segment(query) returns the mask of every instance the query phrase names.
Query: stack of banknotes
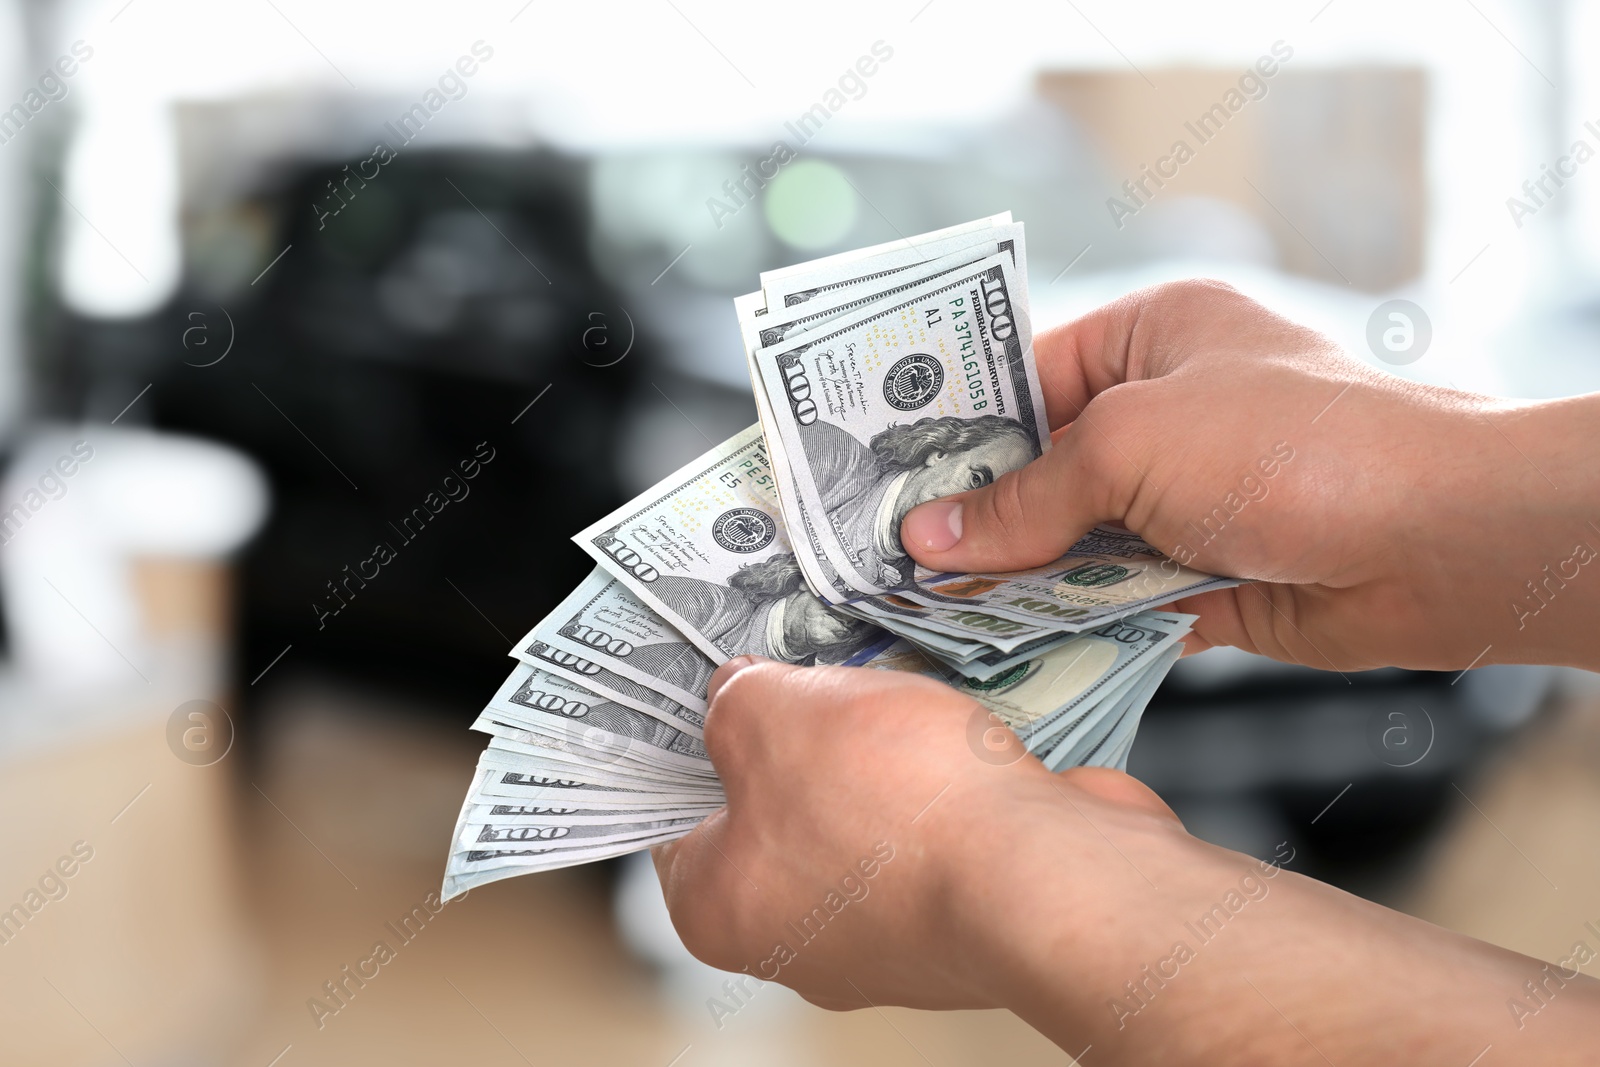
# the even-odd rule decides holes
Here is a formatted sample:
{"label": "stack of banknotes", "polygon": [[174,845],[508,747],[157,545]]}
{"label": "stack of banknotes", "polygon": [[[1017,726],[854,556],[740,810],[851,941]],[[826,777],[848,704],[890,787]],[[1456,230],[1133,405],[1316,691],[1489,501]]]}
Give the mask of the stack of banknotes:
{"label": "stack of banknotes", "polygon": [[590,576],[511,650],[518,664],[472,726],[489,736],[454,832],[444,885],[446,899],[489,881],[626,854],[681,836],[721,805],[724,796],[703,744],[708,679],[718,664],[747,652],[801,665],[832,664],[914,672],[940,679],[976,700],[972,742],[978,758],[1016,759],[1006,728],[1049,767],[1125,765],[1142,711],[1176,658],[1193,617],[1152,608],[1233,582],[1182,567],[1124,529],[1097,528],[1055,562],[1022,572],[941,574],[916,565],[899,540],[900,519],[916,504],[987,484],[1044,453],[1051,441],[1032,347],[1022,229],[1008,214],[762,274],[762,291],[734,300],[761,422],[696,459],[573,538],[598,564]]}

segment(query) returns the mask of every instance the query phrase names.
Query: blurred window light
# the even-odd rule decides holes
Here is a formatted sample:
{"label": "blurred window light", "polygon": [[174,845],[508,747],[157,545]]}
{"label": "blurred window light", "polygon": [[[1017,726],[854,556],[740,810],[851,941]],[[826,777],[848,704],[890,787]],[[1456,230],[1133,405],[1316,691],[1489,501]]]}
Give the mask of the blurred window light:
{"label": "blurred window light", "polygon": [[[1600,150],[1600,72],[1593,60],[1592,52],[1595,42],[1600,39],[1600,4],[1569,4],[1568,17],[1572,20],[1565,38],[1567,53],[1565,68],[1573,87],[1564,121],[1566,131],[1572,140],[1583,139],[1593,149]],[[1600,272],[1600,173],[1586,173],[1585,178],[1572,189],[1571,218],[1574,224],[1567,232],[1570,253],[1586,272],[1591,285]],[[1562,147],[1563,153],[1571,149],[1569,144]],[[1600,163],[1589,170],[1600,170]]]}
{"label": "blurred window light", "polygon": [[[939,158],[957,130],[997,130],[997,118],[1021,109],[1041,71],[1115,71],[1138,75],[1159,101],[1165,72],[1187,66],[1243,69],[1280,37],[1295,50],[1296,70],[1396,65],[1424,70],[1428,79],[1425,287],[1443,342],[1460,342],[1457,384],[1489,387],[1487,339],[1538,294],[1557,236],[1594,260],[1600,234],[1600,201],[1588,181],[1556,212],[1515,229],[1504,202],[1551,154],[1555,138],[1568,140],[1600,112],[1600,89],[1581,52],[1600,18],[1594,5],[1487,0],[1461,8],[1345,0],[1293,10],[1267,0],[1230,0],[1209,6],[1161,0],[1134,7],[1096,0],[1067,5],[994,0],[977,23],[939,5],[887,17],[843,0],[820,0],[801,21],[785,9],[707,0],[605,6],[493,4],[452,7],[396,0],[379,21],[357,0],[237,6],[178,0],[152,7],[69,0],[50,15],[61,45],[83,37],[97,49],[62,104],[83,116],[62,190],[84,216],[64,205],[63,283],[72,307],[93,315],[135,315],[168,297],[178,269],[176,150],[167,114],[178,101],[287,99],[308,105],[280,138],[314,141],[326,101],[368,103],[387,120],[390,101],[416,99],[476,39],[497,55],[473,82],[472,96],[426,130],[427,141],[524,144],[535,139],[600,157],[594,180],[597,259],[607,277],[663,292],[681,284],[734,288],[772,254],[774,236],[796,249],[824,248],[878,216],[858,195],[837,199],[824,182],[801,196],[805,164],[829,154],[881,153],[887,143],[904,158]],[[705,206],[754,164],[880,40],[892,55],[815,137],[762,193],[762,210],[713,217]],[[999,137],[981,161],[1008,167],[1020,156],[1016,144]],[[897,211],[852,168],[851,177],[892,217]],[[1238,258],[1262,258],[1241,232]],[[1552,125],[1548,115],[1564,102],[1567,115]],[[1004,63],[952,60],[1000,55]],[[1568,59],[1559,62],[1563,18]]]}
{"label": "blurred window light", "polygon": [[860,197],[843,172],[831,163],[818,160],[805,160],[793,164],[780,172],[771,184],[764,201],[767,220],[775,235],[788,244],[800,249],[811,250],[829,247],[840,241],[856,224]]}
{"label": "blurred window light", "polygon": [[176,290],[181,272],[177,151],[171,115],[166,107],[154,101],[130,102],[122,106],[101,106],[88,115],[75,133],[66,156],[61,209],[62,228],[61,287],[68,305],[87,316],[112,318],[141,316],[162,306]]}
{"label": "blurred window light", "polygon": [[681,248],[683,244],[706,238],[716,222],[706,210],[707,198],[724,196],[723,184],[741,176],[742,158],[720,153],[699,154],[673,153],[604,156],[597,161],[590,175],[596,225],[608,239],[633,244],[658,242]]}

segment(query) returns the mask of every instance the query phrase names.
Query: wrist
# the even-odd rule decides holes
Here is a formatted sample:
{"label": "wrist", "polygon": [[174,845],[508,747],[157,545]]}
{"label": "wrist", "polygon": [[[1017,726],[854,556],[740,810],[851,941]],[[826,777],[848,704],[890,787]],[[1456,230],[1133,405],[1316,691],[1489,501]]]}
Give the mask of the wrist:
{"label": "wrist", "polygon": [[1498,429],[1524,453],[1519,483],[1510,489],[1527,510],[1521,529],[1505,531],[1530,545],[1520,569],[1511,576],[1509,592],[1501,609],[1508,633],[1507,650],[1519,661],[1600,669],[1600,548],[1600,393],[1585,396],[1527,404],[1508,404],[1490,416]]}
{"label": "wrist", "polygon": [[1249,860],[1210,846],[1186,833],[1175,819],[1102,801],[1043,771],[1007,797],[991,816],[974,819],[943,878],[944,928],[952,930],[978,1003],[1013,1011],[1064,1047],[1084,1033],[1079,1049],[1112,1019],[1106,1002],[1147,964],[1155,965],[1171,947],[1168,917],[1192,910],[1193,885],[1237,879]]}
{"label": "wrist", "polygon": [[1600,394],[1549,401],[1483,401],[1463,430],[1475,434],[1472,456],[1479,475],[1458,479],[1458,492],[1470,505],[1471,515],[1457,515],[1460,560],[1452,560],[1450,578],[1461,584],[1470,609],[1483,618],[1480,646],[1463,651],[1476,656],[1483,647],[1482,661],[1557,664],[1600,669],[1600,644],[1593,636],[1600,628],[1600,425]]}
{"label": "wrist", "polygon": [[947,921],[983,1005],[1008,1008],[1073,1056],[1092,1045],[1095,1064],[1162,1063],[1172,1067],[1228,1062],[1319,1064],[1466,1063],[1488,1043],[1516,1045],[1542,1062],[1579,1062],[1572,1052],[1600,1009],[1600,983],[1571,976],[1534,1033],[1521,1030],[1506,1003],[1548,973],[1542,963],[1415,920],[1279,867],[1295,858],[1285,845],[1272,860],[1260,861],[1200,842],[1169,819],[1099,804],[1063,786],[1053,802],[1041,792],[1010,808],[1012,816],[966,850],[960,870],[950,870]]}
{"label": "wrist", "polygon": [[1396,635],[1391,662],[1416,668],[1454,671],[1492,663],[1546,663],[1600,668],[1600,648],[1591,636],[1600,626],[1600,447],[1600,394],[1557,401],[1509,401],[1451,390],[1416,388],[1389,394],[1400,403],[1387,414],[1398,433],[1360,482],[1344,486],[1376,521],[1367,534],[1374,554],[1366,612],[1392,622]]}

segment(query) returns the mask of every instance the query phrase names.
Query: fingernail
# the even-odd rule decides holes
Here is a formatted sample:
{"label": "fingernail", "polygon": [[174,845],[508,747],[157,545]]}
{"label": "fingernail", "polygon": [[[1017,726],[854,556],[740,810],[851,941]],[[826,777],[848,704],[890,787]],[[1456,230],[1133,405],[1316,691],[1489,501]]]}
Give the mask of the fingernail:
{"label": "fingernail", "polygon": [[713,700],[720,689],[739,672],[751,666],[765,661],[764,657],[752,655],[740,655],[729,660],[716,669],[708,684],[707,699],[708,703]]}
{"label": "fingernail", "polygon": [[937,500],[922,504],[912,509],[904,519],[901,532],[903,543],[936,552],[948,551],[960,541],[963,531],[963,503],[955,500]]}

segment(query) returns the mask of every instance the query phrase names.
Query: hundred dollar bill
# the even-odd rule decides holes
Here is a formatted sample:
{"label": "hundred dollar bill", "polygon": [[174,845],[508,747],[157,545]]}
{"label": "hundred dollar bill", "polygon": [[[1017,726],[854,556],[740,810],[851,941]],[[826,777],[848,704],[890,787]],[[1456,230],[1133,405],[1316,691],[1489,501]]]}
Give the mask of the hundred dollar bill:
{"label": "hundred dollar bill", "polygon": [[[458,817],[447,862],[442,896],[449,900],[477,886],[507,877],[618,856],[682,836],[701,821],[704,809],[715,802],[709,797],[681,810],[622,824],[619,834],[617,824],[584,825],[578,821],[527,824],[521,840],[477,841],[485,826],[510,824],[478,821],[473,816],[483,790],[504,785],[505,772],[480,765]],[[656,823],[659,828],[645,837],[634,831],[642,823]]]}
{"label": "hundred dollar bill", "polygon": [[[963,660],[947,655],[936,649],[924,647],[924,652],[969,680],[984,681],[995,677],[1060,645],[1076,639],[1081,635],[1069,633],[1059,633],[1026,644],[1014,651],[991,650],[984,654]],[[1128,619],[1136,623],[1142,618],[1142,614],[1135,614]]]}
{"label": "hundred dollar bill", "polygon": [[[976,256],[958,253],[938,262],[943,266],[961,266],[1001,250],[992,239],[1005,236],[1008,252],[1020,245],[1021,226],[992,226],[1000,216],[909,239],[905,239],[762,275],[765,290],[734,299],[759,418],[768,439],[768,451],[780,488],[794,482],[776,432],[771,402],[756,363],[756,352],[793,333],[838,317],[843,309],[864,306],[861,299],[837,295],[888,285],[897,293],[920,282],[926,279],[929,265],[921,256],[961,248],[972,250],[988,238],[988,250]],[[843,581],[833,560],[839,553],[827,547],[803,501],[785,497],[785,516],[802,545],[795,555],[810,585],[832,604],[853,596],[853,590]],[[882,624],[905,637],[914,633],[886,618]],[[804,296],[791,300],[781,295],[798,288]],[[855,613],[869,618],[876,614],[869,606]],[[942,628],[951,635],[965,632],[962,628]],[[833,289],[832,300],[822,295]]]}
{"label": "hundred dollar bill", "polygon": [[1022,225],[1011,225],[983,234],[984,240],[944,256],[890,272],[844,279],[827,287],[834,291],[826,297],[815,299],[776,311],[770,309],[754,318],[756,348],[770,347],[791,336],[816,328],[874,302],[909,292],[944,274],[1003,252],[1015,264],[1024,260]]}
{"label": "hundred dollar bill", "polygon": [[665,479],[637,499],[579,533],[573,540],[636,596],[659,613],[717,664],[747,652],[795,664],[863,662],[893,638],[874,625],[834,610],[813,594],[801,573],[781,517],[772,471],[759,427],[751,427]]}
{"label": "hundred dollar bill", "polygon": [[948,608],[931,607],[899,594],[848,600],[835,606],[840,610],[869,619],[902,636],[937,649],[971,657],[989,649],[1013,651],[1025,645],[1062,632],[1062,627],[1050,620],[1024,622],[979,612],[964,606]]}
{"label": "hundred dollar bill", "polygon": [[1077,632],[1140,610],[1206,591],[1239,585],[1237,580],[1218,577],[1180,565],[1130,531],[1102,525],[1081,539],[1064,557],[1044,566],[1016,572],[942,574],[919,567],[915,589],[902,591],[901,596],[915,603],[947,608],[961,606],[993,616]]}
{"label": "hundred dollar bill", "polygon": [[754,353],[760,383],[769,400],[771,448],[782,453],[789,480],[780,490],[785,501],[798,501],[812,517],[826,554],[846,584],[861,594],[877,594],[911,586],[914,566],[899,537],[900,520],[916,504],[981,486],[1035,459],[1049,446],[1048,426],[1031,349],[1031,333],[1025,303],[1014,302],[1013,293],[1026,293],[1020,272],[1002,253]]}
{"label": "hundred dollar bill", "polygon": [[484,803],[505,803],[515,805],[574,805],[585,810],[633,810],[647,807],[700,806],[708,803],[711,796],[720,797],[720,790],[709,790],[697,785],[697,793],[678,786],[671,792],[636,792],[616,786],[597,785],[572,779],[511,769],[512,765],[523,766],[520,757],[507,754],[488,759],[492,749],[486,750],[478,769],[485,775],[482,784],[475,787],[475,796]]}
{"label": "hundred dollar bill", "polygon": [[1104,757],[1106,761],[1102,765],[1126,772],[1128,760],[1136,735],[1136,731],[1129,733],[1115,748]]}
{"label": "hundred dollar bill", "polygon": [[[452,877],[460,879],[458,893],[484,881],[597,861],[639,851],[686,834],[693,829],[693,825],[684,825],[655,836],[623,836],[611,842],[571,844],[539,844],[514,847],[514,842],[502,843],[505,847],[486,847],[461,849],[451,857],[452,869],[463,873]],[[499,867],[504,872],[489,878],[472,878]],[[697,820],[685,820],[696,825]],[[447,886],[451,876],[447,873]]]}
{"label": "hundred dollar bill", "polygon": [[[628,755],[625,744],[599,735],[573,742],[572,758],[552,757],[547,747],[554,738],[543,729],[508,721],[487,710],[472,725],[472,729],[492,736],[500,751],[514,755],[525,755],[579,764],[582,769],[604,772],[612,781],[625,781],[640,789],[670,789],[691,777],[664,766],[656,765]],[[577,748],[588,750],[580,755]]]}
{"label": "hundred dollar bill", "polygon": [[[1058,732],[1071,737],[1094,732],[1105,712],[1140,674],[1139,669],[1117,671],[1119,660],[1108,647],[1092,646],[1068,651],[1049,660],[1033,661],[1033,670],[1020,670],[994,681],[993,696],[984,690],[967,688],[962,691],[990,711],[995,722],[1008,728],[1033,754],[1043,754],[1059,743]],[[877,657],[868,667],[910,672],[954,684],[955,676],[912,646],[903,642]],[[1052,705],[1020,710],[1015,699],[1007,699],[1009,689],[1021,689],[1025,696],[1051,699]]]}
{"label": "hundred dollar bill", "polygon": [[1012,224],[1011,212],[1006,212],[909,238],[903,238],[761,273],[760,280],[766,306],[774,310],[794,306],[827,296],[843,287],[871,285],[898,272],[949,254],[982,240],[986,234]]}
{"label": "hundred dollar bill", "polygon": [[[498,759],[514,764],[515,768],[546,777],[574,780],[596,786],[612,786],[635,792],[682,790],[695,780],[685,776],[674,777],[666,772],[622,758],[612,758],[609,754],[599,755],[583,742],[524,728],[520,736],[492,736],[490,744]],[[475,719],[474,726],[479,732],[496,733],[486,723]]]}
{"label": "hundred dollar bill", "polygon": [[559,628],[537,630],[552,648],[592,662],[600,667],[664,695],[703,716],[707,686],[716,664],[659,614],[637,598],[603,568],[597,567],[550,616]]}
{"label": "hundred dollar bill", "polygon": [[532,667],[519,666],[490,701],[483,714],[513,721],[552,736],[580,740],[591,744],[618,747],[630,757],[666,767],[681,768],[691,774],[710,775],[710,763],[703,742],[650,716],[610,701],[575,684]]}
{"label": "hundred dollar bill", "polygon": [[[969,643],[956,648],[935,638],[926,642],[942,652],[958,652],[969,657],[975,642],[997,646],[993,620],[996,616],[1056,629],[1080,630],[1144,607],[1158,605],[1180,596],[1233,583],[1181,568],[1136,538],[1111,547],[1124,557],[1140,555],[1137,568],[1115,563],[1111,571],[1094,566],[1105,560],[1093,558],[1088,544],[1044,570],[1045,574],[1072,574],[1058,595],[1035,574],[1001,575],[953,575],[912,568],[912,580],[900,586],[901,597],[893,604],[880,597],[856,598],[851,607],[901,635],[926,641],[928,630]],[[760,356],[750,348],[753,331],[760,332],[750,299],[735,302],[746,334],[747,356],[754,363]],[[1137,571],[1109,584],[1117,587],[1097,595],[1071,586],[1072,581],[1094,582],[1101,575]],[[971,614],[917,619],[907,609],[914,606],[923,608],[944,607],[965,611]],[[757,384],[758,404],[768,428],[775,422],[772,399]],[[815,568],[807,567],[807,573],[824,597],[834,603],[840,603],[840,587],[827,588],[816,582]],[[774,467],[786,478],[791,459],[782,448],[773,447]],[[785,496],[789,510],[809,518],[805,500],[791,504]],[[1011,650],[1028,640],[1044,640],[1038,635],[1011,642]],[[951,625],[958,620],[978,627]],[[989,634],[980,633],[979,627],[990,627]],[[939,582],[939,588],[931,591],[926,587]]]}
{"label": "hundred dollar bill", "polygon": [[[515,781],[507,785],[506,776],[528,776],[525,771],[508,771],[497,766],[483,766],[482,770],[491,775],[475,798],[483,803],[508,803],[512,805],[577,805],[585,811],[637,811],[643,809],[701,808],[712,803],[722,803],[722,798],[709,792],[699,795],[684,793],[635,793],[628,790],[561,779],[549,779],[556,782],[569,782],[565,785],[531,785],[526,789],[517,789]],[[501,794],[507,792],[515,793],[508,798]]]}
{"label": "hundred dollar bill", "polygon": [[1121,695],[1110,710],[1113,720],[1112,728],[1100,736],[1070,734],[1044,757],[1045,766],[1053,771],[1075,766],[1109,766],[1121,769],[1125,766],[1126,756],[1143,712],[1172,665],[1181,655],[1181,647],[1164,649],[1140,678]]}
{"label": "hundred dollar bill", "polygon": [[989,680],[969,679],[925,656],[907,642],[898,642],[871,659],[867,667],[907,671],[941,679],[995,713],[1031,750],[1046,751],[1061,738],[1082,730],[1097,707],[1114,699],[1139,679],[1162,652],[1177,646],[1197,616],[1149,611],[1138,626],[1123,620],[1090,634],[1082,634]]}
{"label": "hundred dollar bill", "polygon": [[[838,603],[850,597],[853,591],[845,584],[834,565],[830,562],[813,518],[799,499],[780,497],[785,522],[793,526],[794,536],[802,542],[795,554],[802,573],[813,589],[831,603]],[[770,398],[760,386],[760,376],[754,356],[761,346],[757,316],[766,313],[763,294],[759,292],[735,298],[734,304],[739,322],[760,425],[765,441],[771,441],[775,423]],[[787,461],[780,450],[769,447],[766,451],[776,483],[779,487],[793,483]]]}
{"label": "hundred dollar bill", "polygon": [[[784,515],[805,546],[795,556],[810,586],[842,610],[906,638],[950,654],[971,658],[995,650],[1014,651],[1028,642],[1041,647],[1060,630],[1051,624],[1029,624],[987,616],[963,606],[949,611],[895,597],[848,601],[853,595],[827,557],[811,517],[802,500],[783,499]],[[734,299],[763,429],[773,424],[770,399],[759,386],[759,373],[753,360],[760,345],[757,311],[761,310],[761,292]],[[768,457],[780,486],[789,482],[788,466],[783,455],[769,448]]]}
{"label": "hundred dollar bill", "polygon": [[[992,676],[996,650],[1019,656],[1024,648],[1041,649],[1060,639],[1059,633],[1079,630],[1139,609],[1233,582],[1182,569],[1136,538],[1119,545],[1096,544],[1094,535],[1082,545],[1083,550],[1113,548],[1124,557],[1141,555],[1140,575],[1117,583],[1113,594],[1084,609],[1082,588],[1071,589],[1067,598],[1042,597],[1036,581],[1021,589],[993,587],[992,580],[1012,577],[939,574],[919,568],[915,573],[920,580],[946,583],[936,595],[907,590],[901,596],[856,598],[837,606],[925,646],[948,661],[969,662],[984,657],[974,676]],[[849,594],[825,560],[812,561],[802,552],[798,556],[811,583],[833,602]],[[1052,564],[1054,572],[1073,573],[1079,582],[1109,573],[1093,566],[1106,561],[1082,553]],[[747,357],[753,360],[756,325],[753,317],[761,294],[752,294],[735,301],[745,338]],[[1009,601],[1005,618],[979,610],[966,594],[979,589],[988,603]],[[765,423],[771,423],[769,398],[758,388],[757,399]],[[785,502],[790,516],[797,514],[811,527],[803,502]],[[771,457],[781,479],[787,464],[775,450]],[[809,539],[815,557],[822,552],[814,532]],[[1018,582],[1029,583],[1030,575],[1017,575]]]}
{"label": "hundred dollar bill", "polygon": [[1103,752],[1108,741],[1132,715],[1131,707],[1133,699],[1141,690],[1141,684],[1144,680],[1142,675],[1116,690],[1094,706],[1085,717],[1084,723],[1050,745],[1036,746],[1032,751],[1044,762],[1049,759],[1050,754],[1063,748],[1076,748],[1081,751]]}
{"label": "hundred dollar bill", "polygon": [[[613,858],[640,850],[640,846],[631,842],[578,850],[531,849],[498,851],[475,851],[451,854],[440,897],[447,902],[484,885],[521,875]],[[518,854],[527,860],[521,866],[496,857]],[[543,865],[533,857],[540,852],[546,853]],[[688,831],[683,830],[663,837],[663,842]]]}
{"label": "hundred dollar bill", "polygon": [[550,736],[620,749],[627,757],[704,776],[712,773],[704,742],[631,707],[623,707],[564,679],[527,665],[519,665],[483,711],[483,715],[523,725]]}
{"label": "hundred dollar bill", "polygon": [[[1025,736],[1029,749],[1042,752],[1044,744],[1075,744],[1086,737],[1109,766],[1126,756],[1125,721],[1132,714],[1123,695],[1139,679],[1155,672],[1138,666],[1166,647],[1172,650],[1193,617],[1152,614],[1149,626],[1081,636],[993,682],[965,683],[940,670],[908,644],[898,642],[872,659],[870,666],[942,676],[967,691]],[[681,835],[713,809],[717,799],[687,800],[679,808],[649,806],[638,811],[660,811],[661,819],[641,818],[638,823],[671,826],[663,832],[624,827],[612,835],[594,827],[616,826],[608,812],[595,810],[582,820],[581,838],[573,839],[579,819],[563,820],[576,805],[557,802],[555,811],[515,811],[511,805],[474,799],[490,787],[520,793],[527,788],[550,789],[552,779],[515,777],[482,765],[456,835],[460,850],[453,852],[445,886],[447,895],[512,874],[584,862],[632,851]],[[1073,724],[1064,731],[1050,727],[1064,719]]]}
{"label": "hundred dollar bill", "polygon": [[721,805],[708,805],[692,810],[681,809],[669,813],[660,808],[646,808],[606,811],[548,805],[528,805],[479,803],[471,806],[469,813],[469,822],[476,825],[505,824],[514,825],[521,821],[537,823],[557,820],[563,825],[613,825],[663,820],[661,819],[703,817],[716,811]]}
{"label": "hundred dollar bill", "polygon": [[586,654],[572,652],[547,642],[557,635],[560,626],[555,615],[548,616],[518,642],[512,653],[513,658],[575,683],[624,705],[643,712],[696,737],[703,737],[704,699],[697,700],[698,707],[687,706],[654,688],[613,671]]}
{"label": "hundred dollar bill", "polygon": [[1103,743],[1083,755],[1081,766],[1104,766],[1125,769],[1128,755],[1145,711],[1172,665],[1181,656],[1181,650],[1168,650],[1141,681],[1137,693],[1126,698],[1127,705],[1119,722]]}
{"label": "hundred dollar bill", "polygon": [[511,823],[465,823],[456,839],[459,851],[503,849],[513,850],[524,847],[553,848],[579,848],[611,844],[643,838],[657,838],[663,833],[679,829],[690,829],[701,820],[695,816],[676,819],[659,819],[642,822],[606,825],[572,825],[553,820],[541,824]]}
{"label": "hundred dollar bill", "polygon": [[[1089,765],[1107,766],[1126,771],[1133,744],[1144,714],[1162,681],[1181,655],[1181,650],[1170,650],[1162,655],[1162,660],[1152,666],[1137,696],[1129,700],[1125,719],[1117,731],[1120,736],[1111,739],[1104,750],[1093,757],[1095,762]],[[1066,765],[1063,760],[1055,765],[1058,770]]]}
{"label": "hundred dollar bill", "polygon": [[[1049,761],[1064,751],[1077,753],[1085,758],[1090,754],[1103,754],[1112,738],[1123,736],[1119,733],[1130,718],[1136,722],[1143,705],[1140,699],[1166,674],[1169,664],[1166,656],[1181,654],[1181,648],[1173,647],[1156,653],[1141,665],[1141,669],[1108,689],[1104,696],[1077,721],[1067,729],[1045,738],[1036,739],[1032,749],[1049,767]],[[1065,766],[1077,765],[1069,762]]]}
{"label": "hundred dollar bill", "polygon": [[1078,729],[1081,719],[1096,703],[1137,680],[1159,654],[1178,645],[1196,616],[1151,611],[1140,625],[1118,622],[1063,644],[990,680],[967,679],[946,667],[941,673],[954,688],[971,696],[999,715],[1032,750]]}
{"label": "hundred dollar bill", "polygon": [[590,864],[598,860],[634,853],[682,837],[699,824],[699,819],[685,819],[682,824],[647,837],[624,838],[606,843],[526,843],[520,846],[514,841],[501,841],[499,848],[490,842],[480,848],[460,849],[450,856],[450,865],[445,873],[445,900],[490,881],[579,864]]}

